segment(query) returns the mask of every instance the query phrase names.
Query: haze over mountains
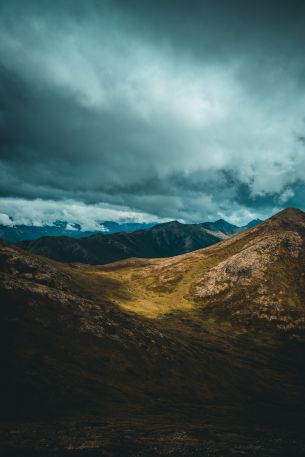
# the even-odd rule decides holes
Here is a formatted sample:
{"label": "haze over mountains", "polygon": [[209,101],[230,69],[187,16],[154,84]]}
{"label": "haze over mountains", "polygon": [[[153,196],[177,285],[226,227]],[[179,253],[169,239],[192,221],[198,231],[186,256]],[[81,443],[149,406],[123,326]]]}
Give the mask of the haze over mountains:
{"label": "haze over mountains", "polygon": [[62,221],[57,221],[52,225],[41,225],[43,226],[13,224],[13,220],[11,225],[6,225],[0,224],[0,238],[7,242],[16,243],[23,240],[32,240],[44,236],[68,236],[74,238],[79,238],[89,236],[96,233],[114,233],[149,228],[157,224],[155,223],[138,223],[134,222],[118,223],[114,221],[105,221],[100,224],[100,230],[93,231],[83,230],[80,224],[73,224]]}
{"label": "haze over mountains", "polygon": [[129,231],[125,233],[101,234],[101,233],[77,239],[70,237],[44,237],[30,241],[24,241],[19,245],[31,252],[49,257],[55,260],[65,262],[79,262],[93,264],[103,264],[132,257],[152,258],[157,257],[166,257],[178,255],[212,245],[236,233],[261,222],[260,220],[251,221],[246,227],[239,227],[221,219],[217,221],[198,224],[184,224],[174,221],[156,225],[144,230]]}
{"label": "haze over mountains", "polygon": [[238,233],[210,247],[175,257],[160,259],[131,259],[102,266],[61,264],[3,243],[0,250],[1,356],[2,363],[1,418],[4,424],[0,438],[2,448],[18,455],[56,455],[123,456],[207,456],[296,457],[304,454],[305,346],[305,212],[289,209],[248,230]]}

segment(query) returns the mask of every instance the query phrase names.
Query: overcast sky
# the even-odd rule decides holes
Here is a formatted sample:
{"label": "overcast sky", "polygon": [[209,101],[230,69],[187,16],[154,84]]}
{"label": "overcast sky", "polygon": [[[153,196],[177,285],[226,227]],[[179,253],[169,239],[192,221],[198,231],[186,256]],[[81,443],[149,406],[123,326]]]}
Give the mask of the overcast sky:
{"label": "overcast sky", "polygon": [[101,220],[152,220],[173,219],[195,222],[224,217],[233,222],[242,224],[255,217],[265,218],[283,207],[294,206],[305,209],[305,1],[241,0],[167,1],[123,0],[119,1],[67,0],[2,0],[0,8],[0,128],[1,140],[0,163],[0,222],[9,221],[8,216],[31,223],[50,223],[57,218],[86,219],[89,225]]}

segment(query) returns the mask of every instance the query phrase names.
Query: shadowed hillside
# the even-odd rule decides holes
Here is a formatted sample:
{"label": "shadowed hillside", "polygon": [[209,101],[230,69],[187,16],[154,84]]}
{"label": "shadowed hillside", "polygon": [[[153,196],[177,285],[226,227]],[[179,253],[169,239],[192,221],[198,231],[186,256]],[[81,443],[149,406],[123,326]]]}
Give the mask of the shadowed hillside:
{"label": "shadowed hillside", "polygon": [[[194,251],[214,244],[234,234],[249,227],[237,227],[221,219],[213,223],[193,224],[184,224],[174,221],[160,224],[148,229],[121,233],[103,234],[98,234],[78,239],[67,237],[43,237],[33,240],[23,241],[19,246],[34,253],[46,256],[54,260],[65,262],[77,262],[100,265],[132,257],[149,258],[168,257]],[[256,220],[252,224],[257,224],[262,221]]]}
{"label": "shadowed hillside", "polygon": [[183,224],[176,221],[166,223],[157,225],[149,229],[110,234],[97,234],[92,236],[79,239],[75,239],[68,237],[43,237],[33,241],[24,241],[20,245],[31,252],[46,256],[55,260],[65,262],[79,262],[91,264],[103,264],[132,257],[141,257],[145,258],[164,257],[172,256],[202,248],[216,243],[225,238],[225,234],[218,232],[215,234],[204,228],[199,225]]}
{"label": "shadowed hillside", "polygon": [[131,259],[104,266],[64,265],[3,244],[0,251],[1,363],[3,371],[1,391],[2,448],[20,455],[28,448],[33,456],[49,452],[55,455],[82,455],[80,449],[87,449],[87,455],[112,456],[236,456],[300,456],[304,452],[305,348],[305,213],[289,208],[259,225],[206,249],[166,259]]}

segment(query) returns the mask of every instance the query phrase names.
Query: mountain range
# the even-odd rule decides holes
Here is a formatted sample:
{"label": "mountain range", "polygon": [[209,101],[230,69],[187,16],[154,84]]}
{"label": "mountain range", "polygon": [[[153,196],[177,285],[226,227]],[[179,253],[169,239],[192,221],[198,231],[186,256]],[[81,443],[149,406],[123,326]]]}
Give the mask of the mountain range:
{"label": "mountain range", "polygon": [[132,257],[152,258],[176,256],[212,245],[234,234],[244,230],[262,221],[256,220],[244,227],[239,227],[221,219],[213,223],[191,224],[183,224],[177,221],[173,221],[156,225],[147,229],[108,234],[97,234],[76,239],[71,237],[42,237],[34,240],[22,241],[19,246],[34,253],[46,256],[55,260],[63,262],[78,262],[92,264],[104,264]]}
{"label": "mountain range", "polygon": [[129,259],[101,266],[60,263],[5,243],[0,244],[0,260],[1,410],[0,447],[4,455],[24,456],[181,457],[260,456],[300,457],[304,456],[305,344],[305,213],[296,209],[288,209],[251,228],[235,234],[212,246],[174,257],[153,259]]}
{"label": "mountain range", "polygon": [[74,238],[79,238],[89,236],[98,233],[113,233],[143,229],[152,227],[157,223],[134,223],[132,222],[120,223],[113,221],[105,221],[101,223],[99,230],[91,231],[87,230],[83,230],[80,224],[72,224],[65,221],[57,221],[52,225],[44,225],[40,226],[15,224],[11,226],[0,224],[0,239],[12,243],[16,243],[23,240],[33,240],[45,236],[68,236]]}

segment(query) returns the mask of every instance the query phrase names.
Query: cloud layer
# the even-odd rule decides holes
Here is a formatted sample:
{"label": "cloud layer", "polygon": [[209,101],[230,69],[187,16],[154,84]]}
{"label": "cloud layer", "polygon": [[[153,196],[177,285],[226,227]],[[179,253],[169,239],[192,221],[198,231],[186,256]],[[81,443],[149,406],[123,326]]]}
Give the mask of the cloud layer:
{"label": "cloud layer", "polygon": [[222,215],[244,221],[250,215],[262,217],[284,206],[298,206],[304,209],[305,161],[304,129],[305,103],[305,60],[302,49],[305,38],[305,17],[304,2],[241,2],[217,2],[217,8],[210,2],[174,2],[106,1],[60,1],[3,1],[0,11],[0,92],[2,103],[0,115],[1,142],[0,157],[0,213],[12,214],[6,205],[24,201],[46,201],[43,207],[51,210],[47,201],[57,202],[58,208],[68,207],[71,200],[88,207],[88,212],[97,205],[158,218],[172,218],[196,222]]}
{"label": "cloud layer", "polygon": [[158,218],[152,215],[144,213],[132,211],[127,208],[110,206],[106,204],[85,204],[81,202],[73,200],[58,201],[41,199],[28,200],[19,198],[2,198],[0,201],[1,210],[0,217],[0,223],[7,226],[22,225],[31,225],[39,227],[46,225],[51,226],[58,221],[65,221],[72,226],[78,223],[83,231],[100,231],[102,222],[108,221],[125,222],[155,222]]}

